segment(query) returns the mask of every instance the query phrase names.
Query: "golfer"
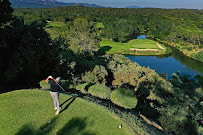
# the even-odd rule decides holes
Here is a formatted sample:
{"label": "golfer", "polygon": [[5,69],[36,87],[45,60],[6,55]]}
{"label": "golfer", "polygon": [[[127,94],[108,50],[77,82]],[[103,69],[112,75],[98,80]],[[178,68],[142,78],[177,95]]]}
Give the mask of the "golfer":
{"label": "golfer", "polygon": [[50,84],[51,85],[50,90],[51,96],[53,99],[55,108],[53,109],[57,110],[55,114],[56,115],[58,115],[60,111],[61,107],[60,109],[59,95],[59,91],[58,93],[59,89],[59,85],[56,83],[60,83],[61,79],[61,77],[57,77],[55,80],[52,76],[48,76],[48,79],[47,77],[46,82]]}

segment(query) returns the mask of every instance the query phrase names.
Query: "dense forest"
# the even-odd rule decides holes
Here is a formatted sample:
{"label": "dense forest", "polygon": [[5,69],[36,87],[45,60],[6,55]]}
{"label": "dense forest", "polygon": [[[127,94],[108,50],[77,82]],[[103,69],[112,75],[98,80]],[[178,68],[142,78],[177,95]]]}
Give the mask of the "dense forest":
{"label": "dense forest", "polygon": [[[147,32],[147,35],[154,39],[177,43],[185,47],[195,47],[187,49],[201,49],[203,44],[203,32],[202,28],[203,24],[203,10],[197,10],[175,9],[172,10],[166,9],[125,9],[103,8],[91,8],[80,6],[40,9],[15,9],[15,12],[10,6],[9,1],[4,0],[0,2],[0,36],[0,71],[1,77],[0,79],[2,87],[9,90],[26,87],[30,88],[35,87],[39,82],[49,75],[60,76],[68,80],[68,87],[65,80],[63,86],[71,89],[80,90],[82,93],[91,95],[111,102],[128,110],[132,110],[140,113],[152,119],[162,126],[165,131],[172,134],[183,135],[201,135],[203,132],[202,114],[203,106],[202,102],[203,96],[203,77],[198,75],[193,78],[189,75],[185,76],[181,76],[178,72],[173,74],[171,80],[167,79],[166,75],[160,75],[150,68],[141,67],[138,63],[133,62],[121,55],[112,55],[104,52],[106,50],[99,47],[99,42],[104,38],[108,38],[113,41],[124,42],[134,38],[134,34],[139,33]],[[58,21],[63,22],[68,26],[64,29],[57,28],[56,38],[51,38],[44,28],[48,21]],[[94,22],[102,22],[105,28],[97,28]],[[193,55],[198,59],[203,57],[203,52],[201,51]]]}
{"label": "dense forest", "polygon": [[168,44],[177,48],[186,53],[186,55],[198,60],[203,61],[203,54],[202,50],[203,46],[203,33],[202,29],[203,25],[203,10],[175,9],[156,9],[152,8],[144,9],[131,9],[109,8],[94,8],[79,6],[69,6],[71,7],[39,9],[27,10],[16,10],[15,15],[23,17],[26,24],[29,24],[34,21],[38,21],[38,23],[43,23],[39,21],[54,21],[63,22],[70,26],[75,18],[84,18],[88,21],[97,22],[102,22],[105,27],[101,31],[100,37],[108,38],[113,41],[122,42],[126,42],[134,38],[136,33],[142,33],[147,32],[147,36],[152,38],[163,43]]}

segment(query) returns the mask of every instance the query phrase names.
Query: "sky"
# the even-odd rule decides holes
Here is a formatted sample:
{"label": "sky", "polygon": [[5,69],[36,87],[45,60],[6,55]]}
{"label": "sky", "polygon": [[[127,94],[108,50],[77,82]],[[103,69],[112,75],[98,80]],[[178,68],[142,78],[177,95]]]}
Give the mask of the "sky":
{"label": "sky", "polygon": [[123,8],[127,6],[134,6],[147,7],[164,8],[179,8],[196,9],[203,9],[203,0],[57,0],[57,1],[69,3],[84,3],[95,4],[108,7],[112,7]]}

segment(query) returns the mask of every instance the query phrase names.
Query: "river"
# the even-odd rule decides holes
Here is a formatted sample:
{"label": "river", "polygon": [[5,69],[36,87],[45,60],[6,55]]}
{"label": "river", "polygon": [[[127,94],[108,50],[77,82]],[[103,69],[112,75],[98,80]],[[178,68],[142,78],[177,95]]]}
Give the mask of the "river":
{"label": "river", "polygon": [[[192,59],[182,54],[182,52],[181,52],[176,49],[172,49],[172,53],[170,55],[154,56],[142,56],[124,55],[134,62],[140,63],[139,64],[142,66],[148,67],[148,66],[152,69],[153,69],[158,73],[162,73],[167,74],[168,78],[170,79],[172,75],[172,73],[174,73],[178,71],[180,71],[181,75],[187,75],[189,74],[193,76],[193,77],[196,75],[202,75],[203,77],[203,63]],[[146,36],[141,35],[141,38],[140,37],[140,36],[136,39],[143,39]]]}

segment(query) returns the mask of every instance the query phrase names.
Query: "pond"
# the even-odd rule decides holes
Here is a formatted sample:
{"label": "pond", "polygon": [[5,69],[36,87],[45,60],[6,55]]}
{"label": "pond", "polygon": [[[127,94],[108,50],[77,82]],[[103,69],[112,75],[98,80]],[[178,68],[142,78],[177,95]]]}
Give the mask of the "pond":
{"label": "pond", "polygon": [[[168,55],[156,56],[142,56],[124,55],[134,62],[136,62],[142,66],[148,67],[148,66],[152,69],[153,69],[158,73],[162,73],[167,74],[169,79],[171,78],[172,74],[178,71],[183,75],[187,75],[189,74],[193,76],[198,75],[202,75],[203,77],[203,63],[192,59],[182,54],[182,52],[181,52],[176,49],[172,48],[172,54]],[[146,39],[146,36],[141,35],[136,38],[138,39]]]}

